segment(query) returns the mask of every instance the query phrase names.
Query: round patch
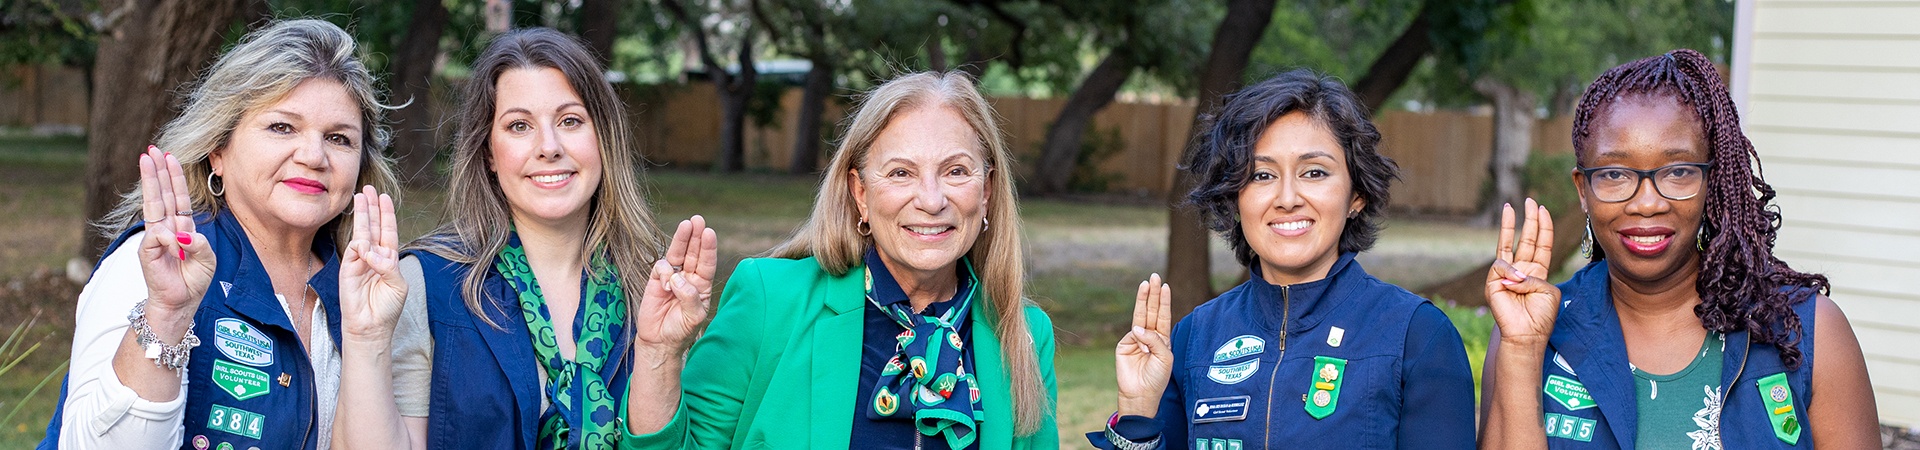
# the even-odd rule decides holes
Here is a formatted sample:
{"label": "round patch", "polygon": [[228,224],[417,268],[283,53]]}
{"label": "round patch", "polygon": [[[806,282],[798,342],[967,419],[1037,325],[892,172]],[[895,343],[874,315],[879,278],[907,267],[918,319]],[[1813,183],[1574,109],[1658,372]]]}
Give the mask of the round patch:
{"label": "round patch", "polygon": [[1338,378],[1339,374],[1333,364],[1326,364],[1319,370],[1318,374],[1324,381],[1331,382]]}
{"label": "round patch", "polygon": [[1331,401],[1331,395],[1330,391],[1322,390],[1318,390],[1311,396],[1316,407],[1325,407],[1329,405]]}
{"label": "round patch", "polygon": [[883,416],[889,416],[897,411],[898,403],[897,396],[891,393],[889,389],[885,387],[881,387],[879,392],[875,397],[874,404],[875,412]]}
{"label": "round patch", "polygon": [[957,333],[947,333],[949,344],[956,350],[960,350],[963,344],[961,339]]}
{"label": "round patch", "polygon": [[916,378],[924,378],[928,371],[926,363],[924,359],[919,357],[915,357],[911,360],[910,364],[912,376]]}
{"label": "round patch", "polygon": [[936,379],[933,384],[936,391],[943,398],[951,398],[951,395],[957,383],[957,377],[951,374],[943,374]]}
{"label": "round patch", "polygon": [[210,443],[207,437],[203,435],[197,435],[193,437],[192,442],[193,447],[198,450],[208,450]]}
{"label": "round patch", "polygon": [[233,450],[234,446],[230,443],[222,442],[217,447],[218,450]]}
{"label": "round patch", "polygon": [[1775,402],[1785,402],[1787,399],[1787,387],[1780,385],[1771,387],[1770,394],[1771,399]]}
{"label": "round patch", "polygon": [[937,393],[923,385],[916,388],[916,398],[923,406],[932,406],[937,405],[946,400],[946,398],[942,397]]}

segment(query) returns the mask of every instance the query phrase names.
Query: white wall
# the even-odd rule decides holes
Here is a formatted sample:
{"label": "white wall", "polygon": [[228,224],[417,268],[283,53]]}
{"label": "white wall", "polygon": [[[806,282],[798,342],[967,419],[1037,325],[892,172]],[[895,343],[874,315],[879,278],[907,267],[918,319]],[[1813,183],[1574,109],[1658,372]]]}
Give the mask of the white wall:
{"label": "white wall", "polygon": [[1742,1],[1738,30],[1734,80],[1751,82],[1736,89],[1746,131],[1762,158],[1765,178],[1780,193],[1776,201],[1785,217],[1776,248],[1777,255],[1801,271],[1826,273],[1833,283],[1832,299],[1846,312],[1864,351],[1883,423],[1920,427],[1920,1]]}

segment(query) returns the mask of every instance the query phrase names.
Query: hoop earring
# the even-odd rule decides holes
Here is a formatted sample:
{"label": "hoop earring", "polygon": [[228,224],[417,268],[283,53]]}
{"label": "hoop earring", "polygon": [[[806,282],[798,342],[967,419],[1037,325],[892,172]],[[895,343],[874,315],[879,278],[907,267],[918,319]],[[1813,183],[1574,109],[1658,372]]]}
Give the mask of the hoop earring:
{"label": "hoop earring", "polygon": [[207,183],[209,191],[213,196],[218,197],[223,196],[224,192],[224,187],[223,183],[220,184],[218,189],[215,189],[215,179],[216,177],[214,173],[209,172]]}
{"label": "hoop earring", "polygon": [[868,222],[864,220],[859,221],[856,227],[858,233],[863,236],[870,236],[871,232],[871,228]]}
{"label": "hoop earring", "polygon": [[1586,234],[1585,238],[1582,242],[1580,249],[1583,258],[1592,259],[1592,247],[1594,241],[1590,218],[1587,218],[1585,228]]}

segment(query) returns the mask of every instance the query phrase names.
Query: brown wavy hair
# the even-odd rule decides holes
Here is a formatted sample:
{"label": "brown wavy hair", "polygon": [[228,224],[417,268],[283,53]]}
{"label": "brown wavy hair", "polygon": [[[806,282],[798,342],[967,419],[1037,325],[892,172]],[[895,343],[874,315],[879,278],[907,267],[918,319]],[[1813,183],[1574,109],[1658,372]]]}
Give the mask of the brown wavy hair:
{"label": "brown wavy hair", "polygon": [[[1825,294],[1832,288],[1825,275],[1796,272],[1772,252],[1782,216],[1772,202],[1776,192],[1763,179],[1759,158],[1750,141],[1742,133],[1738,115],[1726,86],[1710,59],[1694,50],[1682,49],[1621,65],[1605,72],[1587,89],[1576,110],[1572,134],[1576,157],[1583,161],[1593,150],[1590,142],[1594,122],[1624,97],[1635,95],[1673,100],[1693,110],[1709,145],[1709,163],[1701,234],[1697,239],[1704,244],[1701,273],[1695,285],[1702,302],[1693,309],[1706,329],[1724,333],[1748,329],[1757,341],[1776,346],[1786,367],[1798,368],[1803,356],[1798,347],[1803,319],[1791,307],[1810,298],[1808,289]],[[1591,259],[1598,262],[1606,257],[1598,245],[1592,247]]]}

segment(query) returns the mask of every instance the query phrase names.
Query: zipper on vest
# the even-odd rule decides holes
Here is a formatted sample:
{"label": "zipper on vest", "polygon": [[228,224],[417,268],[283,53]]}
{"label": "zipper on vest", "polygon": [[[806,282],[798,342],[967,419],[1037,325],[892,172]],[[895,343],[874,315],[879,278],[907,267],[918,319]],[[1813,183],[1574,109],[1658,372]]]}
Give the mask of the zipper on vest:
{"label": "zipper on vest", "polygon": [[[1725,408],[1726,404],[1744,371],[1745,365],[1751,349],[1751,330],[1745,341],[1745,350],[1743,350],[1740,366],[1736,369],[1736,373],[1731,385],[1723,386],[1724,390],[1721,395],[1719,409],[1722,417],[1725,417]],[[1716,430],[1715,436],[1720,442],[1720,448],[1726,448],[1724,439],[1723,428],[1724,422],[1716,418],[1715,422]]]}
{"label": "zipper on vest", "polygon": [[1283,314],[1281,328],[1278,338],[1278,353],[1269,374],[1270,378],[1268,383],[1267,402],[1265,421],[1265,434],[1263,438],[1263,448],[1272,448],[1271,442],[1272,410],[1273,389],[1277,378],[1277,374],[1286,351],[1289,325],[1290,321],[1290,285],[1281,286],[1283,302]]}

